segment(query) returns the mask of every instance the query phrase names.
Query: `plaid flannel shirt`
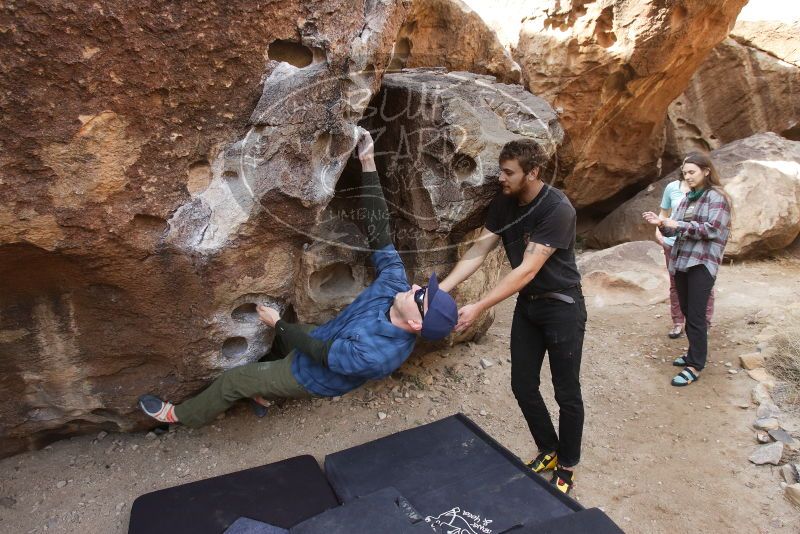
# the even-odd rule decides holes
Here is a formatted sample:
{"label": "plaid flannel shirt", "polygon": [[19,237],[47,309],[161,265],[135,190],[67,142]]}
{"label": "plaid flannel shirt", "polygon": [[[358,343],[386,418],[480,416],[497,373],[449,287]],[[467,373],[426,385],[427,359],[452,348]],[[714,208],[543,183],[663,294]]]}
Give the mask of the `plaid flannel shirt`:
{"label": "plaid flannel shirt", "polygon": [[695,214],[691,221],[684,222],[684,215],[689,204],[688,195],[682,199],[672,218],[677,222],[677,228],[660,228],[664,236],[676,236],[676,242],[671,248],[669,270],[672,275],[677,271],[685,271],[696,265],[704,265],[712,277],[716,277],[730,232],[731,214],[730,207],[724,196],[710,188],[696,201]]}

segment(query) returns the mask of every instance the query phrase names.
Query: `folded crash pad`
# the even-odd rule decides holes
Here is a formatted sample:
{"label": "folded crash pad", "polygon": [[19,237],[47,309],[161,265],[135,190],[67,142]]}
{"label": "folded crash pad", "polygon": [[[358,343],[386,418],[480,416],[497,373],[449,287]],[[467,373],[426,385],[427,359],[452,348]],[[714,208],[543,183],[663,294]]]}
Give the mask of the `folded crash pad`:
{"label": "folded crash pad", "polygon": [[339,498],[344,504],[388,486],[396,488],[424,518],[429,525],[445,532],[496,534],[518,527],[528,527],[573,514],[584,509],[577,502],[559,492],[540,476],[533,473],[515,456],[489,436],[463,414],[453,416],[329,455],[325,459],[325,473]]}
{"label": "folded crash pad", "polygon": [[339,504],[324,475],[313,457],[305,455],[258,467],[153,492],[137,497],[132,506],[128,534],[181,534],[220,534],[241,516],[283,528],[288,528]]}
{"label": "folded crash pad", "polygon": [[241,517],[234,521],[223,534],[289,534],[289,530],[278,527],[259,521],[244,517]]}
{"label": "folded crash pad", "polygon": [[331,509],[301,523],[290,529],[288,534],[343,534],[366,533],[395,534],[433,534],[430,527],[419,514],[396,489],[390,487],[352,500],[337,508]]}

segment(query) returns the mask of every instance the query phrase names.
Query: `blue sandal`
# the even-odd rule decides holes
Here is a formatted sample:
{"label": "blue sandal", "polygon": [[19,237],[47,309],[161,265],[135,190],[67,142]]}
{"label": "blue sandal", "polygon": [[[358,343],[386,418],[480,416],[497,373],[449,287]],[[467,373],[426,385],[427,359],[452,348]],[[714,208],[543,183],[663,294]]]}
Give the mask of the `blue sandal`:
{"label": "blue sandal", "polygon": [[678,366],[682,367],[686,366],[686,355],[682,355],[675,359],[672,363],[673,366]]}
{"label": "blue sandal", "polygon": [[683,369],[680,373],[673,378],[671,384],[672,386],[681,387],[686,386],[698,380],[700,376],[687,367]]}

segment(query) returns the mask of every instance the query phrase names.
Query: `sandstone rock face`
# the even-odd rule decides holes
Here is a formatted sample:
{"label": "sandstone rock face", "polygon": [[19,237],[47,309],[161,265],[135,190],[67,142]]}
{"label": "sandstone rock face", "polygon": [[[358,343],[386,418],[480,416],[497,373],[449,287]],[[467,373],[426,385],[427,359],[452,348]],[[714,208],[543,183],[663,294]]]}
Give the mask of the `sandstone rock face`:
{"label": "sandstone rock face", "polygon": [[0,175],[0,456],[76,432],[133,428],[143,423],[134,406],[137,395],[152,390],[178,401],[223,369],[256,359],[269,349],[271,335],[254,317],[254,304],[263,301],[291,311],[296,278],[307,271],[301,244],[310,240],[298,228],[310,230],[330,199],[352,142],[356,122],[377,90],[406,10],[400,1],[291,1],[266,6],[238,0],[197,4],[110,2],[4,4],[2,8],[2,114]]}
{"label": "sandstone rock face", "polygon": [[[354,205],[347,188],[358,175],[358,164],[350,157],[358,122],[364,120],[377,136],[424,143],[378,160],[387,185],[397,183],[400,190],[387,192],[396,210],[398,248],[412,251],[405,257],[410,273],[446,272],[456,256],[455,245],[483,223],[481,215],[493,193],[498,143],[520,135],[538,138],[552,153],[563,135],[552,110],[545,102],[484,77],[424,74],[440,84],[396,89],[383,108],[404,109],[407,96],[430,114],[389,116],[373,105],[405,12],[402,2],[288,2],[260,7],[235,0],[198,6],[110,3],[55,8],[45,3],[3,7],[6,30],[0,55],[4,65],[0,166],[0,456],[79,432],[134,429],[150,423],[136,410],[136,397],[150,390],[177,402],[200,389],[222,370],[258,359],[270,349],[272,333],[256,320],[255,304],[268,303],[303,321],[319,323],[333,316],[372,279],[362,238],[350,219],[335,214]],[[500,270],[489,267],[461,290],[467,299],[482,293]],[[398,169],[420,173],[405,179],[431,191],[407,192]]]}
{"label": "sandstone rock face", "polygon": [[578,257],[578,267],[582,277],[582,286],[587,299],[592,300],[594,307],[599,307],[623,304],[649,305],[664,301],[669,295],[669,278],[665,265],[663,250],[658,244],[652,241],[634,241],[596,252],[587,252]]}
{"label": "sandstone rock face", "polygon": [[492,75],[502,82],[515,83],[520,81],[520,69],[494,32],[477,13],[461,0],[415,0],[405,23],[401,29],[394,51],[395,55],[394,67],[443,67],[451,71],[467,71],[475,73]]}
{"label": "sandstone rock face", "polygon": [[526,87],[549,101],[558,109],[563,109],[562,121],[569,140],[559,159],[568,170],[563,187],[577,209],[596,204],[658,172],[658,162],[664,147],[663,123],[669,104],[684,91],[692,75],[701,64],[710,50],[725,38],[745,0],[667,2],[663,0],[541,0],[530,4],[530,14],[524,25],[513,57],[520,65]]}
{"label": "sandstone rock face", "polygon": [[668,110],[666,156],[678,165],[684,154],[694,150],[708,151],[716,149],[728,143],[757,133],[771,131],[796,140],[800,137],[795,137],[800,119],[800,68],[753,47],[744,45],[730,38],[716,46],[692,78],[686,91],[671,104]]}
{"label": "sandstone rock face", "polygon": [[781,60],[800,67],[800,42],[797,37],[800,30],[800,21],[795,20],[790,22],[768,21],[737,21],[731,33],[731,37],[744,45],[761,50]]}
{"label": "sandstone rock face", "polygon": [[[759,256],[788,246],[800,234],[800,142],[790,141],[772,133],[764,133],[731,143],[710,153],[726,190],[732,199],[734,212],[732,231],[725,253],[726,257]],[[641,213],[645,211],[657,211],[664,188],[671,181],[678,179],[678,169],[627,201],[601,221],[588,236],[587,245],[603,248],[625,242],[654,238],[654,229],[642,222]]]}

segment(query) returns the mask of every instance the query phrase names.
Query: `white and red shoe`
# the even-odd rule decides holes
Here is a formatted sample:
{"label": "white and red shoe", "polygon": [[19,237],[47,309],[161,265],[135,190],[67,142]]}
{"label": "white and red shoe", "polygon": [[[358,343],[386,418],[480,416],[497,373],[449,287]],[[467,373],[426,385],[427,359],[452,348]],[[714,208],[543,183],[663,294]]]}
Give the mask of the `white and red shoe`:
{"label": "white and red shoe", "polygon": [[138,401],[138,405],[145,414],[163,423],[179,423],[178,419],[175,413],[175,407],[172,403],[164,401],[150,394],[146,394],[141,396]]}

